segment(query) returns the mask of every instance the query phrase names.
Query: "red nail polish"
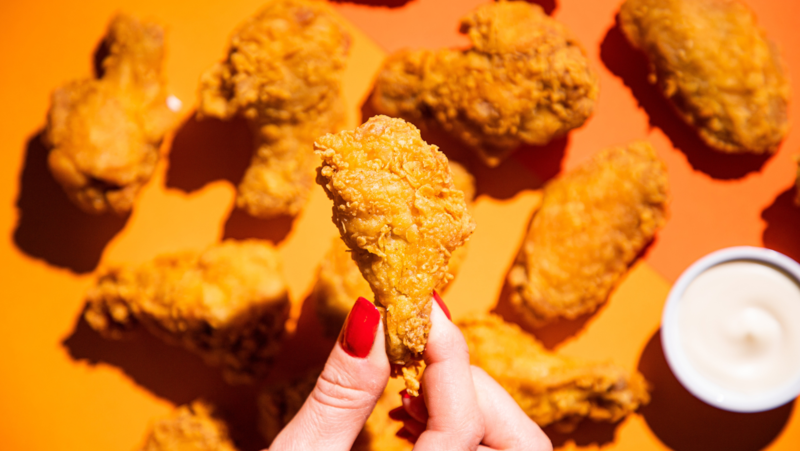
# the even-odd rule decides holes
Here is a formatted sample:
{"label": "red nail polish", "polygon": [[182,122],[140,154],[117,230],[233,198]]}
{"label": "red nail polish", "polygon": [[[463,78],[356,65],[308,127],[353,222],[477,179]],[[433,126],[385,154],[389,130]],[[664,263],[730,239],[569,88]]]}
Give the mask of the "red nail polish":
{"label": "red nail polish", "polygon": [[401,391],[400,394],[403,399],[410,399],[411,397],[409,393],[408,393],[406,389],[405,389]]}
{"label": "red nail polish", "polygon": [[379,311],[373,304],[362,297],[359,297],[351,310],[344,327],[341,344],[344,350],[352,356],[360,358],[366,357],[369,353],[374,342],[379,322],[381,319]]}
{"label": "red nail polish", "polygon": [[433,294],[434,300],[436,301],[439,306],[443,311],[447,317],[449,319],[452,321],[451,315],[448,308],[447,307],[442,299],[436,291],[434,289]]}

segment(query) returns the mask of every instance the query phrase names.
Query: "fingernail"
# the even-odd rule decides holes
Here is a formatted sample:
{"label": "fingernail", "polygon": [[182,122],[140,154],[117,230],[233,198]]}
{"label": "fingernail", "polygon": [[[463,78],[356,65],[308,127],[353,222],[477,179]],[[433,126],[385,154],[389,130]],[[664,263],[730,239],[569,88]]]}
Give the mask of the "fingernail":
{"label": "fingernail", "polygon": [[352,356],[360,358],[365,358],[369,353],[374,342],[380,318],[380,313],[373,304],[362,297],[359,297],[351,310],[344,327],[341,344],[344,350]]}
{"label": "fingernail", "polygon": [[411,397],[407,390],[406,391],[405,389],[401,391],[400,394],[403,399],[410,399]]}
{"label": "fingernail", "polygon": [[439,306],[443,311],[449,320],[453,321],[452,320],[449,310],[442,299],[436,291],[434,289],[433,294],[434,300],[436,301]]}
{"label": "fingernail", "polygon": [[412,418],[405,410],[403,406],[401,406],[391,410],[388,415],[392,420],[399,421],[405,421]]}

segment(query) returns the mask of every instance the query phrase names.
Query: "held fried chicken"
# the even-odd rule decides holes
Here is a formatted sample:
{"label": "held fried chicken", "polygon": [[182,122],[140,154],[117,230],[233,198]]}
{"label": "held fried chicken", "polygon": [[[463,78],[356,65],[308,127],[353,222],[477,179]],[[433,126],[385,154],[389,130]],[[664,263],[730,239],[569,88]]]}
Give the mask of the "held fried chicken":
{"label": "held fried chicken", "polygon": [[685,122],[694,127],[708,145],[720,151],[734,153],[773,153],[788,131],[787,104],[790,94],[789,79],[776,46],[768,40],[763,30],[758,27],[754,14],[739,0],[627,0],[621,7],[619,18],[622,30],[632,44],[647,54],[651,67],[650,82],[655,83]]}
{"label": "held fried chicken", "polygon": [[583,50],[563,25],[546,15],[539,6],[520,1],[501,2],[485,4],[461,20],[461,31],[469,36],[474,46],[467,50],[435,50],[402,51],[390,56],[384,64],[376,81],[373,103],[379,113],[406,119],[421,127],[433,121],[474,149],[487,165],[496,166],[521,144],[543,145],[582,125],[591,114],[598,91],[598,78],[591,69]]}
{"label": "held fried chicken", "polygon": [[[349,250],[340,237],[333,239],[331,248],[325,256],[320,264],[314,289],[316,301],[316,311],[326,335],[333,338],[338,335],[348,314],[359,297],[372,299],[371,288],[350,255]],[[468,208],[472,206],[472,200],[475,194],[474,178],[462,166],[450,160],[449,164],[455,188],[464,192]],[[461,264],[466,257],[468,247],[466,242],[465,245],[456,249],[452,254],[449,262],[447,272],[455,277],[458,273]],[[450,280],[445,280],[435,289],[441,293],[446,289]]]}
{"label": "held fried chicken", "polygon": [[136,268],[121,266],[107,268],[100,276],[96,286],[88,292],[85,319],[91,327],[107,338],[123,338],[124,332],[140,324],[153,334],[171,343],[179,344],[203,357],[208,364],[222,366],[228,382],[249,382],[265,374],[273,357],[278,351],[279,343],[289,311],[289,301],[278,252],[269,243],[254,241],[227,241],[200,252],[188,252],[164,255]]}
{"label": "held fried chicken", "polygon": [[424,142],[416,128],[402,120],[377,115],[355,130],[326,135],[317,140],[316,149],[323,161],[316,179],[333,201],[333,219],[359,268],[372,289],[377,304],[381,310],[387,336],[387,353],[391,363],[401,365],[410,393],[417,394],[420,363],[430,327],[430,313],[433,289],[452,276],[446,271],[452,252],[467,240],[475,226],[467,209],[463,191],[455,189],[446,157],[435,147]]}
{"label": "held fried chicken", "polygon": [[335,131],[343,124],[345,113],[341,82],[351,39],[338,22],[332,10],[325,2],[310,0],[270,0],[262,10],[239,27],[232,36],[227,59],[215,66],[202,76],[198,114],[224,119],[240,116],[246,118],[255,137],[255,150],[251,163],[238,188],[237,206],[254,216],[267,218],[282,215],[296,215],[306,203],[314,184],[315,170],[319,163],[313,149],[314,140],[321,135]]}
{"label": "held fried chicken", "polygon": [[650,401],[647,384],[641,373],[635,372],[631,373],[611,363],[590,363],[568,358],[549,352],[532,336],[521,330],[518,326],[506,322],[494,315],[481,315],[462,320],[458,324],[468,344],[471,364],[480,367],[496,380],[515,400],[529,417],[542,427],[552,424],[564,432],[569,432],[584,418],[599,421],[616,422]]}
{"label": "held fried chicken", "polygon": [[[287,383],[271,386],[262,391],[258,398],[259,414],[259,428],[267,442],[271,443],[282,429],[294,418],[314,388],[322,369],[319,368]],[[401,429],[402,425],[390,419],[389,411],[400,405],[401,401],[398,395],[402,388],[402,382],[398,379],[389,381],[382,395],[378,400],[374,409],[352,447],[352,451],[410,451],[413,445],[409,442],[396,436],[397,431]]]}
{"label": "held fried chicken", "polygon": [[196,401],[189,405],[181,406],[168,417],[160,419],[154,422],[144,444],[140,451],[238,451],[229,436],[227,426],[220,420],[213,417],[212,409],[202,401]]}
{"label": "held fried chicken", "polygon": [[509,300],[530,325],[539,326],[561,317],[573,319],[580,315],[592,312],[607,299],[611,291],[643,248],[652,240],[656,231],[665,223],[668,182],[665,167],[648,142],[636,142],[627,146],[608,149],[595,155],[591,161],[548,184],[545,188],[541,206],[534,215],[514,265],[509,273],[508,281],[513,290]]}
{"label": "held fried chicken", "polygon": [[[159,157],[159,148],[165,134],[176,122],[176,113],[169,109],[163,63],[164,55],[164,31],[160,25],[125,14],[119,14],[111,20],[103,45],[109,52],[103,60],[98,79],[83,79],[66,84],[53,92],[43,140],[50,149],[48,164],[51,172],[73,202],[86,212],[98,214],[112,211],[118,214],[125,214],[131,210],[136,194],[152,175]],[[170,102],[177,110],[180,102],[172,96]]]}

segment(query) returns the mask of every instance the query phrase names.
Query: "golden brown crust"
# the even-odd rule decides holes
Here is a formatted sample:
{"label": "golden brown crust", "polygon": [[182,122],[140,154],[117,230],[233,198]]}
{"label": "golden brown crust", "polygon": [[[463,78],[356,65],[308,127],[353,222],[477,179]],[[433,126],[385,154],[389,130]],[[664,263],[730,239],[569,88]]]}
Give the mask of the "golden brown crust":
{"label": "golden brown crust", "polygon": [[619,18],[622,29],[631,43],[645,52],[651,63],[651,80],[671,102],[684,121],[696,128],[700,136],[709,146],[724,152],[773,153],[788,131],[787,105],[790,95],[789,80],[777,49],[758,26],[754,15],[742,2],[735,0],[627,0],[621,7]]}
{"label": "golden brown crust", "polygon": [[227,427],[221,420],[214,418],[211,407],[201,401],[196,401],[189,405],[185,405],[178,408],[169,416],[156,421],[152,425],[141,451],[238,451],[229,436]]}
{"label": "golden brown crust", "polygon": [[341,83],[351,38],[338,22],[332,9],[324,2],[309,0],[271,0],[261,11],[241,25],[232,36],[227,59],[206,72],[201,79],[199,115],[227,119],[238,115],[246,118],[255,136],[255,153],[239,187],[237,206],[258,217],[271,217],[281,215],[296,215],[306,203],[314,183],[315,169],[319,162],[313,151],[313,139],[340,128],[345,117]]}
{"label": "golden brown crust", "polygon": [[574,428],[583,418],[599,421],[616,422],[650,401],[647,384],[640,373],[627,371],[610,363],[590,363],[557,355],[548,351],[532,336],[526,333],[514,324],[506,323],[497,316],[483,314],[457,322],[469,346],[471,364],[483,369],[507,390],[528,416],[542,427],[554,423],[565,432]]}
{"label": "golden brown crust", "polygon": [[485,4],[461,20],[461,30],[467,34],[474,45],[470,50],[402,51],[391,55],[384,64],[376,82],[373,103],[378,112],[408,120],[421,127],[427,122],[433,121],[475,149],[487,165],[495,166],[522,143],[542,145],[583,124],[591,113],[598,93],[598,78],[590,68],[584,51],[563,25],[546,15],[539,6],[520,1]]}
{"label": "golden brown crust", "polygon": [[595,155],[591,161],[548,184],[545,188],[541,206],[534,215],[514,265],[509,273],[508,281],[513,290],[510,301],[531,325],[540,326],[559,317],[573,318],[593,311],[606,300],[611,290],[627,271],[629,266],[665,222],[668,181],[665,167],[648,142],[636,142],[627,146],[608,149]]}
{"label": "golden brown crust", "polygon": [[[391,362],[411,368],[416,367],[425,346],[430,325],[430,312],[433,290],[448,277],[447,265],[453,251],[464,243],[475,227],[466,205],[463,192],[454,188],[446,157],[435,147],[424,142],[416,128],[402,120],[377,115],[355,130],[321,137],[316,144],[317,153],[324,160],[316,179],[333,201],[333,219],[360,269],[375,294],[376,303],[382,308],[387,336],[387,352]],[[406,374],[407,381],[413,385],[410,374]]]}
{"label": "golden brown crust", "polygon": [[177,343],[202,356],[209,364],[222,366],[227,380],[234,382],[249,382],[264,375],[277,351],[289,310],[289,302],[279,255],[270,243],[254,241],[226,241],[200,253],[192,252],[164,255],[136,268],[121,266],[107,268],[102,272],[96,286],[87,293],[87,308],[84,316],[90,326],[108,338],[120,338],[126,330],[141,324],[151,333],[170,342]]}
{"label": "golden brown crust", "polygon": [[[367,299],[373,299],[372,291],[350,254],[349,249],[344,243],[341,238],[337,237],[333,241],[331,248],[320,263],[314,288],[316,311],[326,336],[337,337],[356,299],[363,297]],[[464,192],[468,208],[471,208],[475,192],[475,181],[473,176],[462,166],[455,162],[449,161],[454,187]],[[468,242],[456,249],[452,254],[448,264],[447,272],[456,278],[461,265],[467,256]],[[452,279],[444,281],[437,287],[437,291],[444,292]]]}
{"label": "golden brown crust", "polygon": [[159,148],[165,134],[176,122],[176,114],[167,107],[167,95],[163,64],[164,54],[164,30],[159,24],[126,14],[118,14],[111,20],[104,42],[109,54],[102,62],[102,76],[97,79],[85,79],[69,83],[53,91],[43,140],[51,148],[48,158],[48,165],[54,177],[62,186],[73,202],[86,212],[98,214],[113,211],[120,215],[131,210],[136,194],[152,175],[159,157]]}

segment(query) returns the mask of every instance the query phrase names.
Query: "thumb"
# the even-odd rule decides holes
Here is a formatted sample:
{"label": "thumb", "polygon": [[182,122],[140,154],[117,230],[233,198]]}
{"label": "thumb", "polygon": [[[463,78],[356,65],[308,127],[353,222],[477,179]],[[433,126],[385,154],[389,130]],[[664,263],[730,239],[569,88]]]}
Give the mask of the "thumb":
{"label": "thumb", "polygon": [[350,449],[386,386],[390,372],[390,366],[385,350],[384,330],[379,312],[375,306],[364,298],[358,298],[346,321],[339,338],[313,390],[297,414],[273,441],[270,451],[323,449],[334,451],[345,451]]}

